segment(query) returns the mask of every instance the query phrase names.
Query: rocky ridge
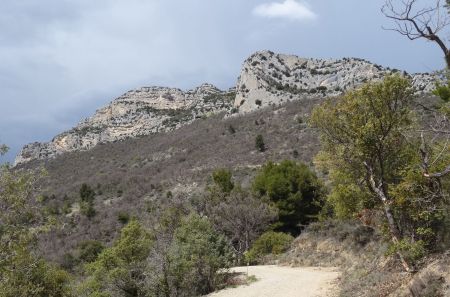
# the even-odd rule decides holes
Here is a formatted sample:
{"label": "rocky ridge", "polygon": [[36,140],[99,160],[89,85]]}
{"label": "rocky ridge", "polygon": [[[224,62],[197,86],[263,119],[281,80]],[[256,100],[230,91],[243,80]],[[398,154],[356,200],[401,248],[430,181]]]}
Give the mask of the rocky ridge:
{"label": "rocky ridge", "polygon": [[196,119],[223,112],[229,115],[238,112],[242,114],[253,111],[266,106],[275,105],[294,100],[307,100],[312,97],[335,96],[366,82],[380,79],[387,74],[398,73],[411,78],[418,93],[429,93],[434,87],[435,76],[428,74],[410,74],[394,69],[385,68],[361,59],[351,58],[322,60],[301,58],[293,55],[276,54],[270,51],[260,51],[249,57],[244,63],[235,89],[223,91],[210,84],[204,84],[192,90],[184,91],[175,88],[155,87],[145,87],[129,91],[111,102],[109,105],[96,111],[94,115],[82,121],[75,128],[57,135],[52,141],[45,143],[32,143],[24,146],[16,158],[15,165],[26,163],[33,160],[43,160],[55,157],[65,152],[88,150],[100,143],[112,142],[129,138],[170,131],[190,123]]}
{"label": "rocky ridge", "polygon": [[366,82],[381,79],[386,75],[397,73],[409,77],[412,81],[417,93],[430,93],[435,86],[436,76],[425,73],[411,75],[403,71],[383,67],[358,58],[329,59],[325,60],[302,58],[292,55],[276,54],[270,51],[260,51],[252,55],[244,62],[236,88],[237,92],[234,106],[242,113],[250,112],[261,107],[281,104],[287,101],[302,99],[313,96],[333,96],[340,95],[345,91],[356,87]]}
{"label": "rocky ridge", "polygon": [[75,127],[54,137],[50,142],[44,143],[35,142],[24,146],[14,161],[16,166],[36,159],[40,160],[52,158],[66,152],[82,150],[88,150],[100,143],[112,142],[132,137],[144,136],[154,133],[171,131],[191,122],[196,119],[220,112],[229,112],[232,108],[233,101],[235,96],[234,90],[222,91],[210,84],[204,84],[199,87],[185,92],[179,89],[162,87],[144,87],[129,91],[111,102],[110,104],[96,111],[94,115],[82,121]]}

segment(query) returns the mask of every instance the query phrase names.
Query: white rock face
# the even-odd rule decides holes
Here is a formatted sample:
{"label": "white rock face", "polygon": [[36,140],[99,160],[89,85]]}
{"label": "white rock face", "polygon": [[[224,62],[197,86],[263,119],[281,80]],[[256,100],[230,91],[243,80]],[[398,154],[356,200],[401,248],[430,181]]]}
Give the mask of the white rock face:
{"label": "white rock face", "polygon": [[[159,87],[145,87],[129,91],[96,112],[93,116],[82,121],[74,128],[57,136],[48,143],[32,143],[24,146],[16,158],[15,165],[22,164],[33,160],[52,158],[65,152],[90,149],[100,143],[111,142],[128,138],[172,130],[187,124],[200,117],[219,112],[233,113],[238,109],[240,113],[250,112],[262,107],[275,104],[276,105],[292,100],[306,99],[312,96],[331,96],[338,95],[368,81],[381,79],[387,74],[400,71],[385,68],[360,59],[324,60],[300,58],[296,56],[279,54],[268,51],[262,51],[254,54],[244,62],[236,88],[224,92],[209,84],[205,84],[195,89],[185,92],[179,89]],[[412,74],[402,73],[411,79],[418,92],[429,92],[433,90],[436,77],[429,74]]]}
{"label": "white rock face", "polygon": [[128,92],[113,101],[107,106],[96,111],[93,116],[82,121],[74,128],[57,136],[51,141],[47,143],[32,143],[24,146],[16,158],[15,165],[22,164],[37,159],[45,159],[52,158],[65,152],[91,149],[99,143],[111,142],[137,136],[148,135],[152,133],[172,130],[191,122],[195,119],[215,113],[230,111],[235,97],[233,90],[227,91],[222,91],[210,84],[205,84],[197,88],[186,92],[179,89],[158,87],[145,87]]}
{"label": "white rock face", "polygon": [[[382,79],[386,75],[401,71],[389,69],[357,58],[345,58],[341,60],[329,60],[307,59],[291,55],[276,54],[269,51],[262,51],[254,54],[244,62],[236,88],[237,93],[234,105],[242,113],[250,112],[258,108],[274,104],[280,104],[284,102],[314,96],[329,96],[338,95],[345,91],[356,87],[369,81]],[[402,71],[402,74],[412,79],[413,84],[418,92],[429,92],[433,90],[436,77],[429,74],[408,74]]]}

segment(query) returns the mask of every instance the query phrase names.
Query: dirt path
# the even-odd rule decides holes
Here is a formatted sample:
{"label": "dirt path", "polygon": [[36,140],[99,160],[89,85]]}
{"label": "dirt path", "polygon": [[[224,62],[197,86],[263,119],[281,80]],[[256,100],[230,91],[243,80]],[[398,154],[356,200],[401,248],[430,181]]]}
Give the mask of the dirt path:
{"label": "dirt path", "polygon": [[[250,266],[247,274],[256,276],[258,280],[246,286],[241,286],[234,288],[226,289],[207,296],[214,297],[274,297],[278,296],[287,297],[331,297],[336,295],[337,291],[334,283],[339,275],[338,269],[326,268],[295,268],[275,266]],[[247,273],[247,267],[236,267],[231,270],[237,272]]]}

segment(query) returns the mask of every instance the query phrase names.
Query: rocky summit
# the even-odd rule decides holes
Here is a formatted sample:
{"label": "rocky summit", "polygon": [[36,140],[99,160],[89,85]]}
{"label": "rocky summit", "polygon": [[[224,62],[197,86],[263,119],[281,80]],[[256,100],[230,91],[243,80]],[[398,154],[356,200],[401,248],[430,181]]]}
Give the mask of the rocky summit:
{"label": "rocky summit", "polygon": [[338,60],[332,59],[325,60],[301,58],[293,55],[276,54],[270,51],[261,51],[252,55],[244,62],[236,88],[237,92],[234,105],[241,113],[250,112],[263,106],[283,104],[283,102],[315,96],[333,96],[340,95],[345,91],[356,87],[368,81],[379,80],[387,75],[397,73],[409,77],[412,81],[417,93],[430,93],[435,86],[436,76],[425,73],[411,75],[403,71],[383,67],[361,59],[353,58],[346,58]]}
{"label": "rocky summit", "polygon": [[35,160],[43,160],[55,157],[66,152],[88,150],[100,143],[112,142],[132,137],[148,135],[153,133],[170,131],[190,123],[196,119],[223,112],[227,114],[240,113],[247,113],[266,106],[275,105],[294,100],[307,100],[312,97],[335,96],[371,80],[378,80],[386,75],[396,73],[409,77],[418,93],[429,93],[434,88],[436,77],[430,74],[409,74],[399,70],[386,68],[358,58],[346,58],[339,60],[325,60],[301,58],[293,55],[276,54],[270,51],[261,51],[252,55],[244,63],[236,87],[223,91],[210,84],[204,84],[192,90],[184,91],[175,88],[157,87],[145,87],[129,91],[111,102],[110,104],[96,111],[94,115],[82,121],[74,128],[58,135],[48,143],[32,143],[24,146],[16,158],[15,166]]}
{"label": "rocky summit", "polygon": [[211,114],[230,111],[232,107],[235,96],[234,90],[222,91],[210,84],[204,84],[199,87],[185,92],[179,89],[160,87],[145,87],[129,91],[111,102],[110,104],[96,111],[94,115],[80,122],[75,128],[57,135],[52,141],[45,143],[36,142],[24,146],[16,158],[15,165],[22,164],[36,159],[40,160],[51,158],[66,152],[90,149],[100,143],[112,142],[128,138],[169,131],[191,122],[197,118],[206,117]]}

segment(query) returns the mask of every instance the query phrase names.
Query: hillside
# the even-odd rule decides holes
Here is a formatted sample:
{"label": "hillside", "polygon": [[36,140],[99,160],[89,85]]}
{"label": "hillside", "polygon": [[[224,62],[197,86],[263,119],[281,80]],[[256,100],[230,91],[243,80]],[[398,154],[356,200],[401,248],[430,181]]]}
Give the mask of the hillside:
{"label": "hillside", "polygon": [[386,68],[357,58],[346,58],[339,60],[324,60],[300,58],[292,55],[276,54],[270,51],[261,51],[252,55],[244,62],[235,88],[223,92],[211,84],[204,84],[192,90],[184,91],[176,88],[158,87],[144,87],[132,90],[115,99],[108,105],[96,111],[94,115],[82,121],[75,127],[54,137],[50,142],[44,143],[35,142],[24,146],[15,159],[15,166],[34,160],[50,159],[66,152],[88,150],[100,143],[105,143],[177,129],[192,122],[197,119],[215,114],[223,113],[230,115],[237,113],[241,114],[257,110],[264,107],[282,104],[291,101],[300,100],[304,101],[316,97],[335,96],[371,80],[378,80],[388,74],[401,73],[411,79],[418,94],[429,93],[434,87],[435,76],[428,74],[409,74],[399,70]]}
{"label": "hillside", "polygon": [[[83,266],[80,254],[85,243],[114,248],[127,223],[136,218],[146,226],[151,226],[156,245],[152,260],[163,275],[166,262],[158,260],[166,253],[167,244],[173,245],[176,233],[173,229],[157,225],[166,220],[178,221],[192,213],[198,213],[200,220],[205,218],[207,200],[212,184],[212,173],[221,167],[229,170],[237,190],[231,194],[219,194],[219,204],[239,192],[249,202],[255,193],[239,191],[250,187],[261,167],[269,161],[293,160],[307,164],[314,170],[313,157],[320,151],[319,132],[310,125],[311,110],[328,98],[336,96],[369,80],[380,80],[383,75],[395,72],[359,59],[346,59],[338,61],[320,61],[260,51],[245,61],[236,89],[222,91],[207,83],[191,91],[156,87],[143,88],[128,92],[100,110],[73,129],[56,136],[50,143],[37,143],[26,146],[17,158],[15,170],[43,168],[47,174],[39,181],[38,201],[45,217],[54,219],[55,223],[49,232],[40,235],[37,253],[79,276]],[[279,258],[283,264],[293,266],[339,266],[343,273],[338,281],[342,297],[349,292],[367,297],[368,287],[376,282],[386,297],[402,284],[402,293],[418,281],[404,275],[393,257],[386,257],[387,246],[376,228],[361,226],[353,221],[333,225],[332,221],[326,221],[327,226],[312,225],[295,240],[290,250]],[[413,81],[415,95],[406,105],[413,111],[418,111],[418,124],[423,123],[431,114],[430,110],[438,104],[438,99],[430,94],[433,77],[427,74],[410,75],[402,73]],[[322,183],[327,184],[327,172],[316,172],[325,179],[318,181],[317,193],[324,196],[327,189],[320,190]],[[234,263],[243,265],[241,255],[236,249]],[[265,150],[259,149],[256,144],[257,135],[263,140]],[[298,223],[295,227],[299,234],[305,225]],[[246,221],[248,215],[240,213],[239,219]],[[258,206],[266,205],[266,200],[257,200]],[[90,205],[83,198],[87,190]],[[86,213],[86,205],[92,208]],[[229,245],[236,244],[230,239]]]}
{"label": "hillside", "polygon": [[[323,88],[320,94],[311,90],[329,74],[318,74],[301,81],[311,91],[292,93],[292,89],[282,88],[276,91],[256,85],[248,85],[249,89],[243,93],[243,81],[248,82],[255,78],[259,85],[271,80],[265,75],[274,73],[296,61],[302,61],[302,67],[293,68],[292,73],[314,69],[321,65],[327,68],[325,61],[307,60],[293,56],[277,55],[270,52],[261,52],[252,56],[244,63],[243,72],[240,77],[234,105],[243,96],[248,100],[240,105],[238,113],[232,111],[234,91],[221,91],[211,85],[204,85],[192,91],[184,92],[178,89],[156,88],[145,88],[128,92],[80,123],[77,127],[56,137],[51,143],[27,145],[17,159],[18,168],[34,168],[43,166],[49,174],[41,184],[41,193],[47,198],[44,204],[47,210],[60,216],[67,227],[49,234],[50,240],[42,240],[43,251],[50,257],[61,261],[63,254],[75,248],[82,240],[95,239],[107,242],[113,239],[122,226],[117,218],[120,213],[131,216],[146,217],[153,204],[164,202],[168,194],[190,200],[203,194],[211,172],[218,168],[230,168],[237,179],[245,186],[249,183],[256,169],[269,160],[277,162],[286,159],[294,159],[310,164],[319,147],[318,134],[307,124],[312,108],[324,100],[327,95],[334,96],[340,94],[331,88]],[[388,71],[361,60],[347,59],[339,62],[340,68],[354,65],[353,71],[342,70],[336,74],[341,78],[333,83],[344,89],[349,87],[349,77],[357,77],[355,84],[361,83],[379,71]],[[91,220],[80,214],[79,189],[84,182],[96,190],[95,208],[98,214]],[[267,150],[259,153],[255,147],[255,139],[258,134],[262,134]],[[423,79],[427,75],[415,76],[416,85],[420,82],[422,91],[429,89],[431,83]],[[250,99],[258,95],[262,104],[249,105]],[[429,101],[425,95],[419,95],[420,101]],[[328,62],[337,65],[338,61]],[[260,69],[267,64],[267,69]]]}
{"label": "hillside", "polygon": [[[70,250],[81,240],[96,238],[105,241],[110,241],[121,227],[116,214],[123,212],[133,215],[143,216],[147,214],[146,210],[153,201],[165,201],[167,191],[171,191],[174,196],[189,198],[202,194],[210,173],[217,168],[229,168],[233,170],[237,179],[245,184],[249,182],[256,169],[268,160],[279,161],[285,159],[295,159],[310,163],[318,148],[318,138],[306,122],[312,107],[322,99],[315,99],[293,102],[274,108],[265,108],[250,114],[223,119],[223,115],[216,115],[206,119],[201,119],[174,131],[162,133],[99,145],[88,151],[70,152],[44,162],[38,161],[27,163],[26,167],[44,166],[48,173],[41,187],[44,194],[49,197],[45,205],[61,213],[66,213],[65,220],[73,226],[52,239],[53,246],[44,248],[45,252],[59,258],[63,250]],[[98,213],[91,221],[78,213],[79,189],[84,182],[95,189],[98,194],[95,202]],[[255,139],[257,134],[262,134],[268,150],[262,153],[255,149]]]}

